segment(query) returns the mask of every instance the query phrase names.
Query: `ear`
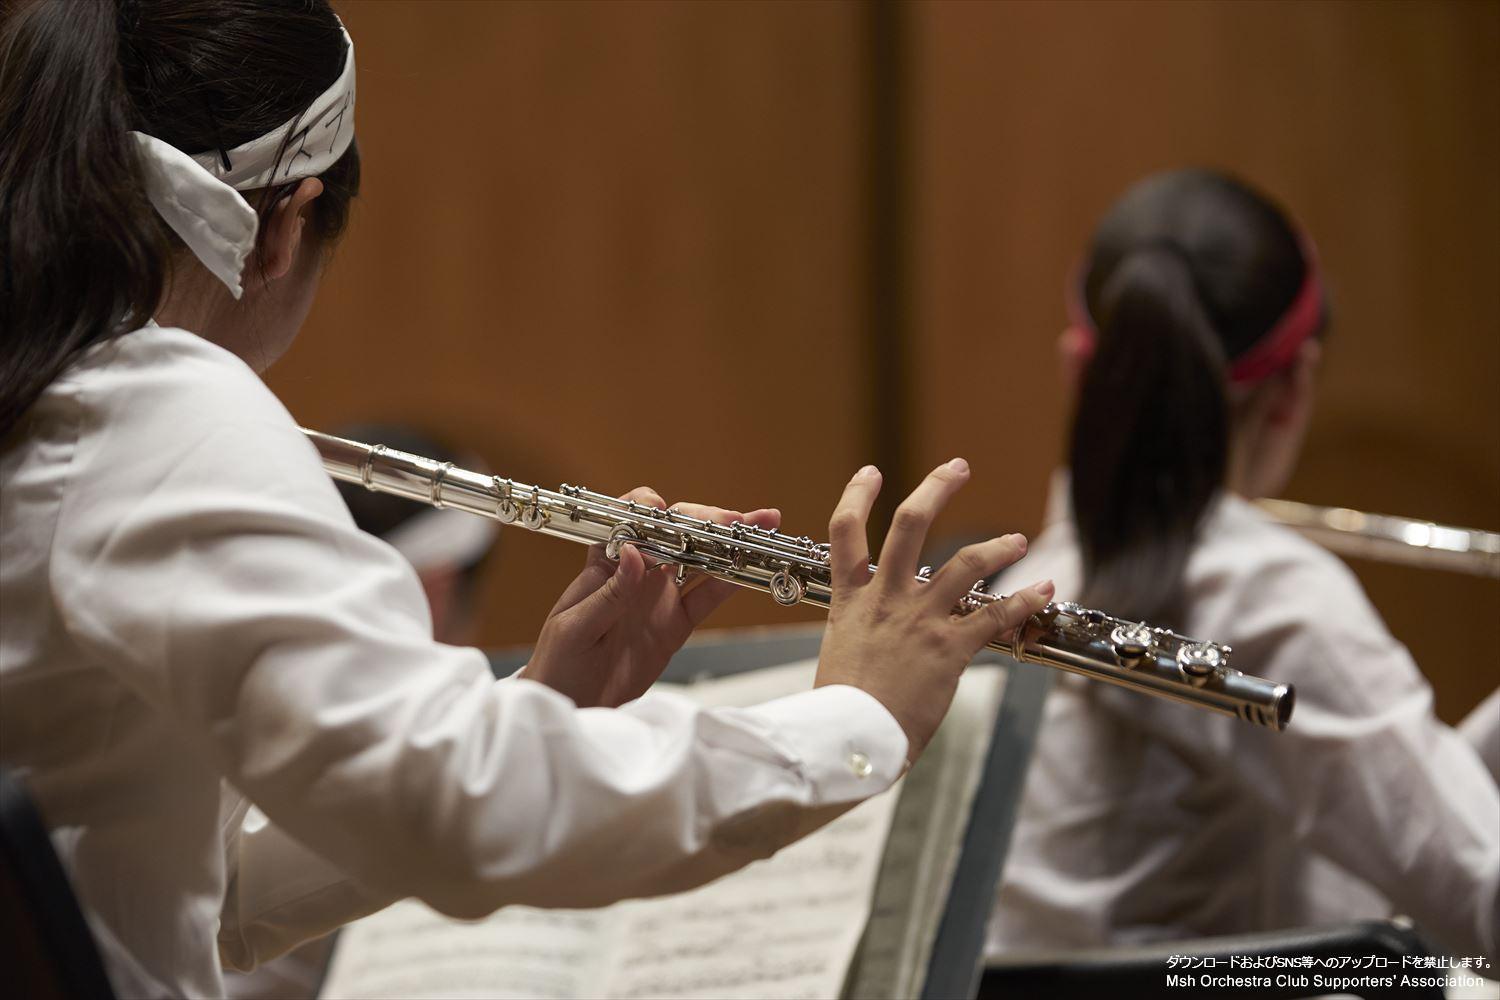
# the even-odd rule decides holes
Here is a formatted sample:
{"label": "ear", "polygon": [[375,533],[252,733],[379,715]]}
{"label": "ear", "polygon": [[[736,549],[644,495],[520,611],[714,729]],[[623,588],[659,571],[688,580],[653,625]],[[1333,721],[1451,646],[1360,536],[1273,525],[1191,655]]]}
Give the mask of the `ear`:
{"label": "ear", "polygon": [[1083,376],[1084,371],[1092,355],[1092,339],[1082,330],[1075,326],[1070,325],[1062,331],[1057,340],[1057,348],[1060,370],[1064,384],[1068,389],[1076,392]]}
{"label": "ear", "polygon": [[306,221],[312,209],[312,203],[323,191],[323,183],[317,178],[304,178],[290,194],[275,205],[266,219],[262,247],[263,269],[268,280],[280,279],[291,269],[301,245]]}

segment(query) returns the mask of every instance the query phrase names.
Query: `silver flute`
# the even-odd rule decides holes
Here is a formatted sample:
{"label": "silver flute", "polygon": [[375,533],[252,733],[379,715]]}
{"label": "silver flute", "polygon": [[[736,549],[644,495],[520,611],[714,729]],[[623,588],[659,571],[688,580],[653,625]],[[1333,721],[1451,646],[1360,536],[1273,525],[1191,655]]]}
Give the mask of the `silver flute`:
{"label": "silver flute", "polygon": [[1446,570],[1500,579],[1500,533],[1338,507],[1326,507],[1279,499],[1262,499],[1256,503],[1275,520],[1294,528],[1312,540],[1338,554],[1423,568]]}
{"label": "silver flute", "polygon": [[[332,478],[437,507],[448,507],[584,544],[603,546],[606,556],[616,560],[626,544],[674,569],[679,585],[696,572],[764,592],[785,607],[807,602],[828,609],[832,598],[828,544],[743,523],[723,525],[564,484],[555,491],[471,471],[376,444],[365,444],[304,429]],[[1241,673],[1229,665],[1230,646],[1186,638],[1166,629],[1120,619],[1068,602],[1055,602],[1033,615],[1006,639],[993,640],[988,646],[1021,661],[1036,663],[1223,714],[1278,731],[1286,726],[1294,705],[1294,687]],[[989,593],[981,580],[955,605],[955,614],[969,614],[1003,597]],[[925,582],[933,571],[924,566],[917,579]]]}

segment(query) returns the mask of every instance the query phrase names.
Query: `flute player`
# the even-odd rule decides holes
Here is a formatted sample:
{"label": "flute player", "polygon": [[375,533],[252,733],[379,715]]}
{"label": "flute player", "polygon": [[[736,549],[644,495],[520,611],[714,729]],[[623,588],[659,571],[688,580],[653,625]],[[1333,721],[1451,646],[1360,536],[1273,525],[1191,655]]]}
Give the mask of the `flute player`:
{"label": "flute player", "polygon": [[[670,697],[637,698],[728,588],[712,581],[681,593],[628,547],[616,568],[596,553],[556,604],[521,679],[494,683],[480,652],[436,644],[417,578],[390,547],[355,530],[308,442],[258,377],[297,335],[358,188],[354,47],[325,0],[33,0],[8,9],[0,46],[0,300],[0,764],[21,774],[38,802],[120,995],[220,995],[221,961],[246,966],[404,895],[469,918],[511,903],[574,907],[689,888],[765,855],[892,782],[941,721],[963,666],[985,642],[1046,604],[1051,586],[1038,584],[965,620],[949,611],[972,581],[1017,559],[1025,543],[1014,535],[965,550],[919,593],[912,579],[927,524],[970,473],[961,459],[937,468],[902,505],[871,581],[864,525],[881,479],[870,467],[852,477],[830,521],[835,592],[815,690],[747,710],[702,710]],[[273,821],[251,834],[238,823],[251,801]],[[742,514],[680,503],[685,512],[726,522]],[[743,519],[774,527],[780,515],[761,509]]]}
{"label": "flute player", "polygon": [[1315,378],[1330,317],[1313,243],[1270,198],[1233,177],[1202,169],[1154,174],[1131,187],[1101,220],[1070,296],[1070,324],[1059,339],[1059,357],[1074,402],[1067,471],[1054,482],[1043,532],[1018,570],[1054,574],[1062,598],[1093,601],[1191,633],[1221,635],[1271,679],[1298,687],[1297,723],[1278,738],[1199,714],[1166,716],[1142,699],[1062,681],[1050,696],[991,926],[988,953],[993,959],[1037,949],[1093,948],[1405,915],[1448,954],[1496,958],[1500,916],[1500,792],[1472,745],[1434,714],[1431,687],[1339,559],[1272,520],[1247,501],[1281,494],[1295,466],[1316,398]]}

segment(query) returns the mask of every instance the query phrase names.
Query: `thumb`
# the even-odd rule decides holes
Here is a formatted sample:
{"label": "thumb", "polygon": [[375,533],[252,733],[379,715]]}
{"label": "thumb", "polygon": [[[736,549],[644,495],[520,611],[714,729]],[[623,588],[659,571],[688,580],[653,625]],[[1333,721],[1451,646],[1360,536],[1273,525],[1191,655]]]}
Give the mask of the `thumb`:
{"label": "thumb", "polygon": [[629,606],[645,575],[644,557],[634,546],[626,545],[621,548],[619,563],[614,566],[614,572],[606,578],[597,573],[587,573],[591,591],[581,595],[574,605],[564,613],[569,631],[576,631],[584,641],[591,642],[601,636],[617,622]]}
{"label": "thumb", "polygon": [[604,545],[594,545],[589,547],[584,569],[580,573],[569,585],[550,611],[548,617],[556,616],[568,610],[604,585],[616,571],[617,565],[604,555]]}

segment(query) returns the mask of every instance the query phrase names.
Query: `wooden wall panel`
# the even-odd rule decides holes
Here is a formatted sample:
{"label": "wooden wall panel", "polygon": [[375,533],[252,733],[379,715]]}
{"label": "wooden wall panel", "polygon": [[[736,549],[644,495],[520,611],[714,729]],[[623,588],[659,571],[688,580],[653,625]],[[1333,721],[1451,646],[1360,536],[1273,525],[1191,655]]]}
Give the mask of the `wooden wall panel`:
{"label": "wooden wall panel", "polygon": [[[870,106],[869,9],[857,4],[344,3],[339,6],[359,43],[365,192],[305,335],[271,379],[298,417],[313,426],[374,418],[415,420],[483,452],[506,475],[620,491],[649,481],[671,497],[784,506],[790,526],[817,535],[846,474],[873,454],[872,256],[870,187]],[[918,470],[963,453],[979,474],[939,528],[945,533],[1034,527],[1067,418],[1052,359],[1064,277],[1098,215],[1135,178],[1187,162],[1229,167],[1282,196],[1321,244],[1338,307],[1318,415],[1292,497],[1500,528],[1500,269],[1499,8],[1492,4],[1073,3],[904,5],[908,202],[893,231],[908,233],[912,299],[902,394],[911,413],[900,440],[878,443],[906,472],[888,490],[908,489]],[[1373,598],[1437,682],[1441,712],[1451,718],[1497,682],[1497,656],[1448,622],[1494,619],[1500,586],[1429,573],[1360,566]],[[484,602],[483,642],[527,642],[579,558],[564,545],[511,531]],[[788,614],[747,596],[717,623],[783,620]]]}
{"label": "wooden wall panel", "polygon": [[[1492,4],[1077,3],[927,4],[916,9],[914,120],[918,398],[924,402],[915,436],[918,467],[963,453],[979,473],[948,519],[951,529],[1032,528],[1039,522],[1043,481],[1060,454],[1068,403],[1059,392],[1052,345],[1064,322],[1062,286],[1097,217],[1130,182],[1154,170],[1195,163],[1228,168],[1279,195],[1318,240],[1337,308],[1318,411],[1290,497],[1500,529],[1500,182],[1500,69],[1500,8]],[[1500,654],[1454,620],[1494,622],[1500,609],[1500,583],[1362,565],[1358,571],[1389,622],[1434,679],[1441,713],[1452,719],[1500,681]]]}
{"label": "wooden wall panel", "polygon": [[[859,464],[866,400],[857,364],[863,281],[861,11],[853,5],[535,4],[340,3],[359,50],[359,136],[365,167],[364,195],[305,332],[270,380],[300,421],[318,427],[373,418],[416,421],[481,453],[505,476],[551,485],[565,480],[617,493],[647,482],[669,497],[738,506],[780,505],[797,530],[820,534],[844,480]],[[479,641],[496,644],[531,641],[549,605],[581,563],[584,550],[516,530],[503,533],[501,568],[489,580]],[[787,619],[771,602],[745,594],[718,616],[718,624]]]}

